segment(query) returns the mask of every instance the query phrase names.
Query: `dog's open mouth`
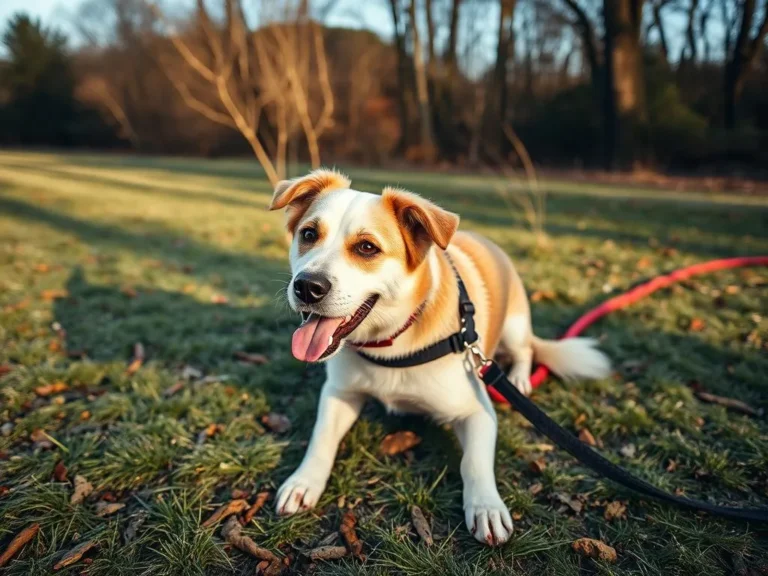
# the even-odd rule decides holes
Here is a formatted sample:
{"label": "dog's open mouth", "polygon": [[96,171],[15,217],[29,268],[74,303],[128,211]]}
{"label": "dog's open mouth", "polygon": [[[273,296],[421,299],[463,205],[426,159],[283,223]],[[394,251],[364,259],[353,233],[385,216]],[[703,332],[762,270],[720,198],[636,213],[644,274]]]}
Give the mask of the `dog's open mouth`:
{"label": "dog's open mouth", "polygon": [[325,317],[312,313],[305,317],[301,326],[294,332],[292,340],[292,353],[296,359],[308,362],[315,362],[328,356],[337,350],[343,339],[356,329],[366,318],[378,299],[378,296],[370,296],[357,310],[353,315],[345,317]]}

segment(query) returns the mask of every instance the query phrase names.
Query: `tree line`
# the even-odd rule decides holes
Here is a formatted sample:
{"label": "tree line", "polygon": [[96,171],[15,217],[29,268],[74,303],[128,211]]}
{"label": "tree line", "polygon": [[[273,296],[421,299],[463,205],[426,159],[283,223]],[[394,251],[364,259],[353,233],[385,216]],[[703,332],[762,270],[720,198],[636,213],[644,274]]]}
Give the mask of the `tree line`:
{"label": "tree line", "polygon": [[187,11],[149,0],[84,0],[75,15],[77,41],[68,43],[63,34],[20,13],[8,21],[3,37],[7,57],[0,65],[0,142],[11,145],[112,147],[146,153],[216,155],[252,153],[273,181],[283,177],[290,162],[384,164],[398,160],[427,165],[442,163],[471,167],[525,162],[528,157],[538,165],[621,170],[646,167],[678,170],[759,169],[768,161],[768,0],[375,0],[388,14],[391,38],[383,38],[370,30],[328,26],[329,15],[339,7],[333,0],[198,1]]}

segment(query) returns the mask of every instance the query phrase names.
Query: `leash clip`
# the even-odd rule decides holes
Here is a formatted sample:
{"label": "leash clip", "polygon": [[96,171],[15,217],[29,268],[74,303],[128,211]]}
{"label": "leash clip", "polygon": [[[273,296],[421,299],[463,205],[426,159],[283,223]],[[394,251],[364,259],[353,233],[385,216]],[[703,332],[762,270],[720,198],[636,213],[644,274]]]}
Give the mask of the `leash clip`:
{"label": "leash clip", "polygon": [[472,361],[477,372],[482,376],[485,368],[491,363],[476,343],[465,343],[465,349],[469,351],[471,356]]}

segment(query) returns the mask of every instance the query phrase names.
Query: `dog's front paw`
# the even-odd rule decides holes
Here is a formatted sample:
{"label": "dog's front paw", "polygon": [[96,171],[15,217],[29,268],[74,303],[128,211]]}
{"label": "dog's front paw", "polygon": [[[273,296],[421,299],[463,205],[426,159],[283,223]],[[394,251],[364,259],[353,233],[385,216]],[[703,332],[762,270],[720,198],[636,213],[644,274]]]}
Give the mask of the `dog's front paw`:
{"label": "dog's front paw", "polygon": [[513,368],[509,375],[510,382],[524,395],[529,396],[532,391],[532,386],[530,380],[530,375],[524,371]]}
{"label": "dog's front paw", "polygon": [[509,539],[513,530],[513,523],[509,511],[496,490],[494,489],[492,495],[489,490],[484,494],[480,490],[473,494],[465,495],[465,521],[470,531],[478,541],[493,546],[501,545]]}
{"label": "dog's front paw", "polygon": [[325,487],[325,482],[300,473],[296,471],[282,485],[277,492],[276,505],[276,511],[281,515],[291,515],[299,511],[311,509],[316,505]]}

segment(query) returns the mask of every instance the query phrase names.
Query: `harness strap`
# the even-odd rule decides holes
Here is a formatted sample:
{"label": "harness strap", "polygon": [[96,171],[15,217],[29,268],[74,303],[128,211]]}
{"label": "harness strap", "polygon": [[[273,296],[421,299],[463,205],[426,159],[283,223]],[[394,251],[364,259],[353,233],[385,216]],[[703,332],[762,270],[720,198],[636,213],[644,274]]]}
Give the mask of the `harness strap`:
{"label": "harness strap", "polygon": [[486,359],[474,344],[478,339],[474,322],[474,308],[460,275],[451,261],[457,280],[459,291],[459,313],[461,321],[460,331],[413,354],[400,358],[374,358],[358,350],[360,357],[380,366],[394,368],[411,367],[427,363],[453,353],[461,354],[469,349],[478,363],[478,374],[487,387],[498,392],[541,433],[580,462],[599,474],[625,487],[647,496],[694,511],[702,511],[731,520],[768,523],[768,508],[744,508],[721,506],[698,500],[681,497],[665,491],[633,475],[604,457],[554,421],[511,383],[500,366],[494,361]]}

